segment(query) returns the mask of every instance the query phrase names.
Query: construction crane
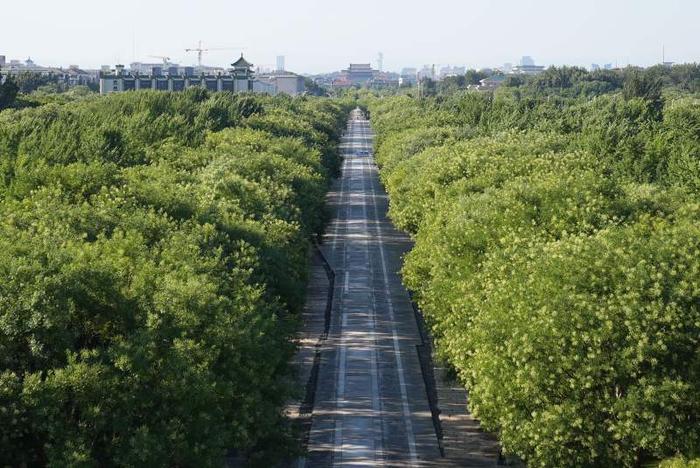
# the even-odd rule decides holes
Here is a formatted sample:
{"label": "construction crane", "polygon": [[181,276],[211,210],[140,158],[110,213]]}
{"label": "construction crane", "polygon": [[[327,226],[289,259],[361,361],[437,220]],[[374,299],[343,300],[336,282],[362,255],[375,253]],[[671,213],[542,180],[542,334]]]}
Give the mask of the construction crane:
{"label": "construction crane", "polygon": [[163,65],[169,65],[170,63],[171,58],[166,56],[153,55],[149,55],[149,57],[154,58],[161,58],[159,59],[163,60]]}
{"label": "construction crane", "polygon": [[203,54],[207,52],[214,51],[238,50],[243,47],[241,46],[221,48],[202,48],[202,41],[198,41],[198,47],[194,48],[189,48],[185,49],[185,52],[197,52],[198,66],[201,67],[202,63]]}

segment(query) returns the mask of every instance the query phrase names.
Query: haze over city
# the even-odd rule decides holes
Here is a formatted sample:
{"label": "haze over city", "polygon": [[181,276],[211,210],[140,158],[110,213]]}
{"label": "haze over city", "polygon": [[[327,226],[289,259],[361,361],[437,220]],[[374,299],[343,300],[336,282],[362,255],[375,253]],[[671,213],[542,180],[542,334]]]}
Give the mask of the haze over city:
{"label": "haze over city", "polygon": [[212,51],[205,58],[205,64],[226,66],[239,48],[257,65],[272,65],[276,55],[286,55],[289,68],[302,73],[317,73],[341,69],[351,62],[376,62],[378,52],[384,52],[384,69],[397,71],[402,67],[431,63],[465,65],[476,68],[517,61],[522,55],[531,55],[542,65],[588,65],[595,63],[649,65],[661,62],[662,46],[666,47],[666,59],[677,63],[696,61],[700,55],[700,44],[693,40],[700,15],[700,2],[689,0],[670,0],[662,3],[650,0],[595,0],[577,3],[552,0],[505,0],[498,2],[438,0],[429,3],[358,0],[350,4],[330,3],[319,0],[254,2],[159,0],[146,2],[129,0],[97,7],[89,0],[76,0],[68,7],[60,2],[42,1],[4,2],[0,48],[8,57],[23,59],[30,57],[38,63],[55,66],[73,64],[96,68],[101,65],[144,60],[153,55],[167,56],[180,63],[196,63],[196,55],[184,52],[202,40],[206,47],[231,48],[226,51]]}

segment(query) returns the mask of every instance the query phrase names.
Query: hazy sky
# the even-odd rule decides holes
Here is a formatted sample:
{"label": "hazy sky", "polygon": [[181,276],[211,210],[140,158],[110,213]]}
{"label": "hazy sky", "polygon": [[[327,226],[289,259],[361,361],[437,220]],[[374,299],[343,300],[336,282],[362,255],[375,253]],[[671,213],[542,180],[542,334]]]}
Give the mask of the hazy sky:
{"label": "hazy sky", "polygon": [[[337,71],[352,62],[376,62],[378,51],[385,53],[385,69],[398,71],[401,67],[428,64],[449,64],[482,67],[517,61],[524,55],[532,55],[539,65],[608,63],[649,65],[661,61],[662,44],[666,45],[667,60],[682,62],[700,61],[700,0],[427,0],[416,1],[374,0],[326,1],[318,0],[103,0],[73,0],[69,2],[50,0],[0,0],[0,55],[21,59],[30,56],[41,65],[77,64],[88,67],[134,61],[158,61],[148,55],[165,55],[182,64],[195,63],[196,55],[183,52],[201,40],[208,47],[244,47],[245,56],[257,65],[273,65],[276,55],[285,55],[288,69],[299,72]],[[207,54],[205,64],[226,65],[240,52],[233,50]]]}

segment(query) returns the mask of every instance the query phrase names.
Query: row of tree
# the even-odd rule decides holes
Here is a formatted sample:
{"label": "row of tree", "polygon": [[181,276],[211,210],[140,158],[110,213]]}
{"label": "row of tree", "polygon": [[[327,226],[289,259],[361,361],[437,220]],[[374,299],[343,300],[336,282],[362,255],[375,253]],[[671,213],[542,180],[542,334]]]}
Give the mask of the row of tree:
{"label": "row of tree", "polygon": [[618,91],[591,99],[553,92],[543,96],[506,87],[495,93],[461,92],[418,100],[406,97],[367,99],[377,134],[377,158],[391,201],[390,215],[398,226],[413,234],[416,243],[403,268],[404,280],[414,292],[435,334],[439,354],[453,366],[469,393],[469,406],[485,428],[498,433],[505,452],[517,455],[533,466],[633,466],[677,455],[696,457],[700,449],[700,109],[696,96],[664,95],[651,78],[631,75]]}
{"label": "row of tree", "polygon": [[322,228],[324,195],[329,178],[338,168],[336,147],[348,108],[343,102],[316,99],[217,94],[195,89],[180,93],[136,92],[0,113],[0,444],[0,466],[221,466],[228,450],[266,467],[295,448],[281,409],[290,394],[288,363],[293,350],[290,341],[303,299],[308,237]]}
{"label": "row of tree", "polygon": [[589,71],[581,67],[551,67],[536,75],[524,75],[520,74],[504,75],[499,71],[489,69],[481,70],[468,69],[464,75],[451,76],[438,81],[424,80],[421,93],[434,96],[452,94],[479,84],[482,79],[502,74],[503,86],[515,89],[519,94],[532,96],[557,95],[570,97],[587,96],[596,96],[622,90],[630,80],[643,80],[680,92],[700,93],[700,64],[683,64],[682,65],[666,66],[660,65],[644,69],[637,67],[631,67]]}

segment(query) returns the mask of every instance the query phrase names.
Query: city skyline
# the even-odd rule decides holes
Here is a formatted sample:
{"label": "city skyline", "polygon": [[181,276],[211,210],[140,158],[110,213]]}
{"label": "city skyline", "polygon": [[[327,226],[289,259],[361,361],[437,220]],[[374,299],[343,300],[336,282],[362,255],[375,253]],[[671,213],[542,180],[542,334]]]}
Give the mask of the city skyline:
{"label": "city skyline", "polygon": [[[71,61],[64,63],[45,63],[35,60],[36,55],[31,55],[25,58],[14,57],[0,51],[0,57],[5,57],[5,62],[3,66],[11,67],[16,66],[19,71],[25,69],[29,71],[40,69],[80,69],[100,71],[113,70],[118,66],[133,70],[143,73],[150,73],[152,67],[163,67],[174,66],[180,69],[191,68],[210,71],[215,70],[225,70],[230,68],[231,64],[225,63],[209,63],[205,61],[201,66],[187,61],[171,60],[167,62],[157,61],[153,55],[142,60],[130,61],[117,61],[113,63],[103,63],[97,66],[83,66],[75,61]],[[491,70],[509,73],[513,66],[520,64],[523,59],[533,59],[533,56],[521,56],[514,60],[498,64],[476,65],[468,65],[464,62],[448,63],[412,63],[404,64],[388,70],[384,67],[383,72],[400,75],[406,70],[424,71],[433,67],[437,73],[447,70],[462,70],[461,74],[467,70]],[[660,62],[645,64],[611,62],[602,60],[597,63],[583,64],[571,63],[547,64],[539,62],[535,58],[534,63],[542,68],[568,66],[582,67],[590,71],[613,68],[623,68],[627,66],[638,66],[643,67],[660,64]],[[290,71],[288,67],[280,67],[279,59],[286,56],[275,56],[276,63],[259,65],[254,64],[255,71],[266,73],[283,70]],[[294,71],[301,75],[312,76],[341,73],[348,66],[346,64],[337,69],[322,70],[314,73]],[[347,63],[370,64],[373,70],[379,71],[377,60],[367,60]],[[670,61],[665,64],[679,64],[695,62],[678,62]],[[240,55],[236,55],[233,59],[238,59]]]}
{"label": "city skyline", "polygon": [[[133,0],[126,0],[107,16],[84,0],[76,0],[70,10],[46,1],[28,2],[37,8],[11,4],[3,7],[10,20],[0,32],[0,53],[15,60],[30,58],[43,65],[64,67],[74,63],[86,68],[136,61],[157,61],[153,56],[167,56],[184,65],[197,63],[197,54],[184,52],[202,40],[205,48],[229,49],[212,51],[204,55],[204,64],[224,67],[242,52],[257,66],[274,68],[277,56],[285,55],[287,68],[302,73],[319,73],[340,70],[352,62],[377,64],[379,51],[384,54],[384,70],[398,71],[406,66],[419,67],[425,64],[448,65],[465,65],[469,68],[495,67],[507,62],[516,63],[524,55],[530,55],[541,65],[576,65],[590,67],[592,63],[647,66],[660,62],[664,45],[667,60],[679,63],[699,61],[700,45],[690,41],[700,12],[700,4],[686,0],[668,1],[660,8],[650,0],[591,1],[572,15],[569,7],[551,0],[525,1],[505,0],[497,5],[449,0],[439,0],[419,10],[398,2],[372,3],[367,0],[358,0],[350,11],[331,11],[322,1],[310,0],[299,3],[268,2],[265,12],[253,5],[232,6],[221,0],[204,0],[195,7],[184,1],[156,1],[143,5]],[[29,24],[34,34],[25,34]],[[391,13],[392,21],[384,20]]]}

